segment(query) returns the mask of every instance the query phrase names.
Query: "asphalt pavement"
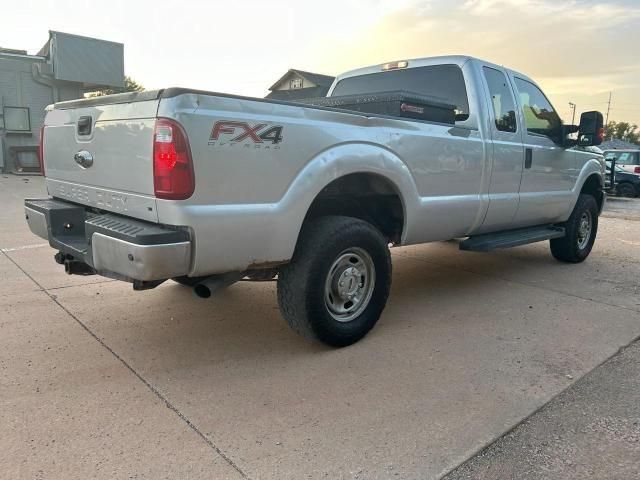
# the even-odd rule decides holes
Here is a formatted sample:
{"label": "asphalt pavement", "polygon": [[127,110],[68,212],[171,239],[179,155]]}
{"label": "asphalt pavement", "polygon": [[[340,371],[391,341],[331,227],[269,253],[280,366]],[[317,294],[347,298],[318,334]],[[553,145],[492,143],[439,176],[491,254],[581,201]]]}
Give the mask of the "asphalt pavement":
{"label": "asphalt pavement", "polygon": [[445,478],[445,480],[545,479],[552,480],[575,480],[594,479],[627,480],[640,478],[640,342],[631,345],[560,394],[536,413]]}

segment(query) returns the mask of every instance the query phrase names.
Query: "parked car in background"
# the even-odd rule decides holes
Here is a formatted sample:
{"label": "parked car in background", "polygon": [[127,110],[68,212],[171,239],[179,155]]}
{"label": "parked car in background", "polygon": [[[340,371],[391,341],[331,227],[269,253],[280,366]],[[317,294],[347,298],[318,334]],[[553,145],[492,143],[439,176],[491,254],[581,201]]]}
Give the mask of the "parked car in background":
{"label": "parked car in background", "polygon": [[[613,168],[615,169],[615,185],[612,190],[616,195],[624,197],[633,198],[640,196],[640,173],[630,173],[617,165]],[[607,177],[610,177],[611,167],[611,160],[606,161]]]}
{"label": "parked car in background", "polygon": [[628,172],[640,174],[640,147],[636,150],[625,149],[607,150],[604,151],[605,159],[609,161],[614,160],[617,166]]}

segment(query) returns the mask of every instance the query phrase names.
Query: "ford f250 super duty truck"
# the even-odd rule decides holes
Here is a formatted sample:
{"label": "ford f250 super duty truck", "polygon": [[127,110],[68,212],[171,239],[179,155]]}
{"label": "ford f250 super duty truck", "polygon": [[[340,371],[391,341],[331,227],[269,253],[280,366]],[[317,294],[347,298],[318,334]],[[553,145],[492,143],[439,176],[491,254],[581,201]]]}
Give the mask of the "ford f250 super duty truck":
{"label": "ford f250 super duty truck", "polygon": [[260,280],[277,279],[277,295],[282,315],[297,332],[334,346],[350,345],[364,336],[376,324],[388,298],[391,281],[390,247],[460,238],[462,250],[486,251],[550,239],[552,256],[564,262],[582,262],[592,250],[605,197],[603,192],[604,158],[584,148],[602,142],[602,115],[596,111],[583,114],[579,126],[565,125],[537,84],[520,73],[471,57],[451,56],[394,62],[356,70],[337,77],[327,97],[292,103],[176,88],[62,102],[48,107],[41,137],[41,154],[49,198],[25,200],[26,219],[32,231],[58,250],[54,258],[71,274],[98,274],[131,282],[136,290],[150,289],[169,279],[191,286],[202,297],[239,279]]}

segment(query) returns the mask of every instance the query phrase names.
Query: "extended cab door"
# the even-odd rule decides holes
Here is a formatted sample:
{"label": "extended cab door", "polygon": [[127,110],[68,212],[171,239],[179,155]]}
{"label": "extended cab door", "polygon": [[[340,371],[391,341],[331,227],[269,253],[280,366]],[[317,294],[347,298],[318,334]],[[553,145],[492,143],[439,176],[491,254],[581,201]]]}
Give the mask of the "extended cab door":
{"label": "extended cab door", "polygon": [[575,170],[576,152],[565,148],[558,144],[561,128],[561,120],[551,104],[543,93],[534,83],[517,75],[510,74],[516,90],[519,108],[524,125],[523,132],[525,155],[520,191],[520,200],[513,226],[517,227],[561,221],[567,210],[567,206],[572,200],[572,190],[577,177]]}
{"label": "extended cab door", "polygon": [[517,117],[514,94],[508,78],[504,70],[493,65],[482,65],[482,75],[485,91],[485,97],[489,99],[488,109],[490,124],[491,145],[488,152],[492,159],[491,177],[488,191],[489,205],[482,227],[475,233],[495,231],[510,228],[518,210],[519,200],[519,191],[524,161],[524,151],[522,135],[522,129]]}

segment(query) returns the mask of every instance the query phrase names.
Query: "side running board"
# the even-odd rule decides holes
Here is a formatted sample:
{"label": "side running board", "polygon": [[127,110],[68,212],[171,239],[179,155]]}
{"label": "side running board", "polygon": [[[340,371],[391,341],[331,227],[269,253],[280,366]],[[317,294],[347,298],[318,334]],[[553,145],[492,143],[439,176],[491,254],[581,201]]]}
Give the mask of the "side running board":
{"label": "side running board", "polygon": [[479,235],[470,237],[460,243],[459,246],[460,250],[482,252],[489,252],[497,249],[514,247],[546,240],[565,237],[565,228],[547,225],[532,227]]}

